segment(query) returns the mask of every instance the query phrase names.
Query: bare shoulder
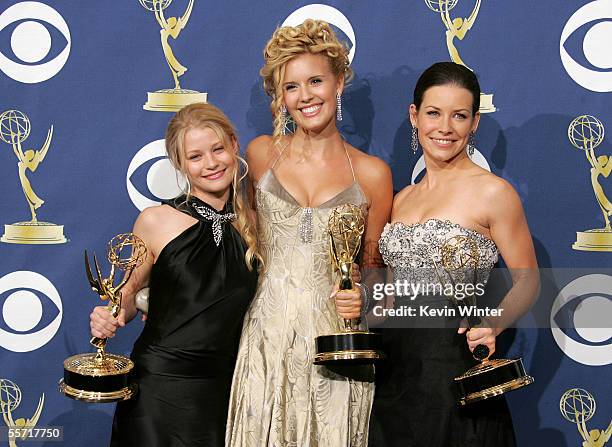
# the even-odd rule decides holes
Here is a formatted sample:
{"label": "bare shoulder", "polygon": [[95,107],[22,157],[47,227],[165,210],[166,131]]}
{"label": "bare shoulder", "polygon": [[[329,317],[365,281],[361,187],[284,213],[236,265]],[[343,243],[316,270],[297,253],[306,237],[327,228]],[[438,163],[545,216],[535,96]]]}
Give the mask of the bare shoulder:
{"label": "bare shoulder", "polygon": [[260,135],[252,140],[248,145],[246,151],[246,160],[248,164],[250,172],[250,178],[258,180],[270,166],[278,154],[278,151],[275,147],[276,145],[272,136],[268,135]]}
{"label": "bare shoulder", "polygon": [[366,153],[352,146],[347,145],[353,166],[360,182],[365,182],[369,184],[375,184],[382,181],[387,182],[391,182],[391,171],[388,165],[384,161],[377,157]]}
{"label": "bare shoulder", "polygon": [[395,195],[393,202],[393,206],[394,210],[397,207],[401,207],[409,196],[416,186],[416,185],[412,184],[405,187]]}
{"label": "bare shoulder", "polygon": [[178,212],[170,206],[164,205],[160,205],[158,206],[154,206],[144,209],[139,215],[136,220],[134,227],[135,230],[140,230],[149,234],[157,230],[168,226],[175,218]]}
{"label": "bare shoulder", "polygon": [[506,198],[519,197],[513,186],[506,180],[494,174],[483,169],[481,173],[477,177],[476,182],[479,188],[485,196],[485,198],[498,200]]}

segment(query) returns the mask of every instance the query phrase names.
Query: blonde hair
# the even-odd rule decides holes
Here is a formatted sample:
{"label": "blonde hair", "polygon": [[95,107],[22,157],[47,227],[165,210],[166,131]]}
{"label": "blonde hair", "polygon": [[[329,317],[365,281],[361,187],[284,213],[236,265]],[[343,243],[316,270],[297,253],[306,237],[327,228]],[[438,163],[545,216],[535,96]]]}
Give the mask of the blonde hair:
{"label": "blonde hair", "polygon": [[[238,231],[247,244],[248,248],[244,258],[250,271],[253,267],[255,259],[261,260],[257,245],[257,239],[251,212],[242,187],[242,183],[248,172],[248,165],[238,152],[233,153],[234,144],[238,145],[235,129],[225,114],[219,109],[211,104],[201,103],[196,103],[184,107],[171,118],[166,131],[165,140],[167,155],[175,169],[184,174],[186,173],[185,160],[185,151],[184,142],[187,131],[192,128],[209,128],[214,131],[226,149],[234,155],[236,162],[236,166],[233,176],[232,185],[234,192],[232,200],[233,208],[237,216],[236,222]],[[191,191],[187,191],[188,198]]]}
{"label": "blonde hair", "polygon": [[340,42],[328,23],[320,20],[306,19],[302,24],[295,27],[281,27],[276,29],[272,37],[268,42],[264,50],[264,65],[259,72],[263,79],[263,85],[266,92],[272,98],[271,105],[271,110],[274,116],[274,129],[273,136],[279,138],[285,125],[280,110],[283,103],[282,85],[284,81],[285,70],[287,62],[304,53],[321,54],[327,57],[332,73],[339,77],[343,76],[345,81],[352,79],[353,73],[349,65],[348,48]]}

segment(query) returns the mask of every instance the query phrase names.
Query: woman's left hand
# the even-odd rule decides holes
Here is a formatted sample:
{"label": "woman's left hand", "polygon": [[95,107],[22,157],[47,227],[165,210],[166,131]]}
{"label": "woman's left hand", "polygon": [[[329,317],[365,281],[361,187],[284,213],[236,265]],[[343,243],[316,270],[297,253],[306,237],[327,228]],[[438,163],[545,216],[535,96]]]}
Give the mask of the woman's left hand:
{"label": "woman's left hand", "polygon": [[358,287],[352,290],[337,290],[332,293],[335,299],[336,309],[339,316],[344,319],[355,319],[360,318],[361,314],[362,302],[361,293]]}
{"label": "woman's left hand", "polygon": [[466,333],[466,337],[469,349],[472,353],[476,346],[483,344],[489,348],[489,355],[488,357],[492,356],[495,351],[495,345],[496,337],[494,329],[487,327],[472,328],[468,331],[466,327],[460,327],[458,331],[459,334]]}

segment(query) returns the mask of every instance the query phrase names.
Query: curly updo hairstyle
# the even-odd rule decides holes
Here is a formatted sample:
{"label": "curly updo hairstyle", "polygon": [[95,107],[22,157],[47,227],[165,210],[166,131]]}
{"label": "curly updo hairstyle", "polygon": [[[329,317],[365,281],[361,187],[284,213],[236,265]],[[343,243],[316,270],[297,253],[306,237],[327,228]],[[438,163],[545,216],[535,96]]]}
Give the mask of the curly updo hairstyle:
{"label": "curly updo hairstyle", "polygon": [[271,108],[274,118],[274,136],[279,138],[285,125],[282,119],[280,110],[283,103],[283,96],[282,85],[284,81],[285,70],[287,62],[304,53],[321,54],[327,57],[332,73],[339,77],[343,75],[345,82],[353,77],[353,72],[349,66],[348,49],[344,44],[340,42],[328,23],[320,20],[306,19],[302,24],[294,27],[288,26],[277,28],[264,49],[264,65],[260,71],[265,91],[272,98]]}

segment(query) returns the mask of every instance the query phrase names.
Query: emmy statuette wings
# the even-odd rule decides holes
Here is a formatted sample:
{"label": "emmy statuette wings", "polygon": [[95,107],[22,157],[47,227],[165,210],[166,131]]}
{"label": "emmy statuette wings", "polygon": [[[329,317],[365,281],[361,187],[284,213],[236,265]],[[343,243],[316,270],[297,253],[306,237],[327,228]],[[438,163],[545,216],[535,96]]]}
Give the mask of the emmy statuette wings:
{"label": "emmy statuette wings", "polygon": [[[331,212],[328,223],[328,231],[330,247],[330,261],[340,274],[339,290],[351,290],[355,288],[351,277],[352,265],[358,254],[361,244],[361,240],[365,227],[365,220],[363,210],[360,206],[352,204],[345,204],[334,208]],[[381,348],[381,342],[379,334],[358,330],[359,320],[344,320],[343,331],[337,334],[323,335],[316,338],[315,343],[316,347],[315,364],[347,364],[372,363],[384,357]]]}
{"label": "emmy statuette wings", "polygon": [[[474,358],[480,363],[454,379],[459,391],[459,402],[461,406],[490,398],[525,386],[534,382],[533,378],[526,373],[521,359],[489,359],[489,348],[482,344],[475,347],[472,353]],[[434,261],[437,276],[443,281],[443,273],[449,279],[455,291],[455,285],[459,282],[477,284],[480,255],[478,246],[474,239],[468,236],[458,235],[451,237],[445,241],[441,248],[441,267]],[[456,307],[467,306],[476,306],[475,294],[470,294],[460,300],[452,296],[451,301]],[[482,324],[482,320],[478,317],[471,317],[467,319],[468,328],[474,328]]]}
{"label": "emmy statuette wings", "polygon": [[[96,353],[79,354],[68,358],[64,361],[64,376],[59,385],[60,392],[73,399],[91,402],[111,402],[129,399],[136,391],[135,387],[129,383],[128,378],[130,371],[134,368],[134,363],[126,357],[105,352],[107,339],[94,337],[89,342],[97,349]],[[103,278],[97,259],[94,253],[95,278],[92,273],[87,252],[85,252],[85,263],[88,280],[92,289],[104,301],[108,300],[108,311],[116,318],[121,308],[121,290],[128,281],[134,269],[143,263],[147,255],[147,250],[143,241],[132,233],[125,233],[116,236],[108,242],[107,258],[112,267],[108,276]],[[115,274],[117,269],[125,272],[122,280],[115,286]],[[127,250],[131,251],[127,257],[123,252]]]}

